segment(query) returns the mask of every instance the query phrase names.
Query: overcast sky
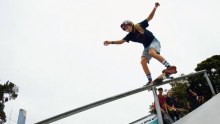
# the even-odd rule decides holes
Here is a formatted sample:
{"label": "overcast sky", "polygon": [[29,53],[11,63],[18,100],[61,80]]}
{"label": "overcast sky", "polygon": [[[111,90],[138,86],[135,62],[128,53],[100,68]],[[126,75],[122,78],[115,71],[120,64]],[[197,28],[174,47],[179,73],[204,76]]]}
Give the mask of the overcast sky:
{"label": "overcast sky", "polygon": [[[140,22],[146,18],[154,7],[155,0],[0,0],[0,79],[3,84],[8,80],[19,86],[19,94],[17,99],[7,103],[5,109],[7,116],[12,118],[9,124],[14,124],[17,119],[19,108],[27,110],[27,118],[26,123],[31,124],[101,99],[134,89],[142,86],[148,81],[142,70],[140,62],[143,46],[132,42],[121,45],[104,46],[102,41],[109,40],[120,40],[127,34],[120,29],[121,22],[128,19],[136,23]],[[157,10],[155,15],[148,28],[158,38],[162,45],[161,54],[173,65],[177,65],[178,73],[174,76],[176,77],[183,73],[186,74],[193,72],[198,63],[212,56],[220,53],[219,33],[220,27],[220,13],[220,0],[159,0],[161,5]],[[141,93],[101,106],[55,122],[54,124],[126,124],[147,115],[149,110],[149,106],[153,101],[152,92],[145,91]],[[164,66],[154,59],[149,64],[153,78],[159,75]]]}

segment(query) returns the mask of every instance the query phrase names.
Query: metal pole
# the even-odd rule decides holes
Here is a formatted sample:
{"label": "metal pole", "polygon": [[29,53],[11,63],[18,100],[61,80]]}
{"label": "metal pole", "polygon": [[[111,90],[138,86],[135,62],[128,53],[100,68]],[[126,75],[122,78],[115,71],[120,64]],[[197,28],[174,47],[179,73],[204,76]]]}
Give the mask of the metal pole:
{"label": "metal pole", "polygon": [[153,94],[155,101],[156,110],[159,123],[159,124],[163,124],[163,119],[160,106],[158,98],[156,91],[156,89],[154,85],[152,88]]}
{"label": "metal pole", "polygon": [[213,97],[215,94],[215,92],[210,80],[206,72],[204,72],[204,76],[206,79],[211,90]]}

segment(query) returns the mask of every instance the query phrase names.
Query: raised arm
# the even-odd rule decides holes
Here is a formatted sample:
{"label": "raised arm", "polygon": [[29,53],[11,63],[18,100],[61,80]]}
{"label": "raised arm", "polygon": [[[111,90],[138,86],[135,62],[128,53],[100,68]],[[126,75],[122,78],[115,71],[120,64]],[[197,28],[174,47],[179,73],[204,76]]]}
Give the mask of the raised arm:
{"label": "raised arm", "polygon": [[118,40],[116,41],[104,41],[104,45],[107,46],[110,44],[122,44],[127,41],[123,40]]}
{"label": "raised arm", "polygon": [[152,21],[152,17],[153,18],[155,13],[158,6],[159,6],[161,5],[157,2],[156,1],[155,6],[148,17],[147,18],[148,23],[151,19]]}

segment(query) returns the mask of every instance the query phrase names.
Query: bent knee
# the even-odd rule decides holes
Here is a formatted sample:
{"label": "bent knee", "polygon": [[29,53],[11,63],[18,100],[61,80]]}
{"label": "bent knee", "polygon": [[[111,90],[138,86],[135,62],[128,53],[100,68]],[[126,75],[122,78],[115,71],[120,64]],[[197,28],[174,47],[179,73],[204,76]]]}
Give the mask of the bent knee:
{"label": "bent knee", "polygon": [[147,63],[148,61],[149,60],[145,57],[142,57],[141,60],[141,62],[140,62],[142,65]]}

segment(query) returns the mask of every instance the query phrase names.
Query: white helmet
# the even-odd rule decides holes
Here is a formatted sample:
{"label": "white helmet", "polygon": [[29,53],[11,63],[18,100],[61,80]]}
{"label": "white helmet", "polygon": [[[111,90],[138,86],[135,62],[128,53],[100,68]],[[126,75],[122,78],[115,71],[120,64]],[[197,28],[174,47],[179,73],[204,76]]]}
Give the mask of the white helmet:
{"label": "white helmet", "polygon": [[133,22],[129,20],[126,20],[122,22],[120,26],[124,31],[125,25],[129,25],[134,26],[134,23]]}

